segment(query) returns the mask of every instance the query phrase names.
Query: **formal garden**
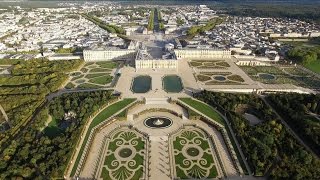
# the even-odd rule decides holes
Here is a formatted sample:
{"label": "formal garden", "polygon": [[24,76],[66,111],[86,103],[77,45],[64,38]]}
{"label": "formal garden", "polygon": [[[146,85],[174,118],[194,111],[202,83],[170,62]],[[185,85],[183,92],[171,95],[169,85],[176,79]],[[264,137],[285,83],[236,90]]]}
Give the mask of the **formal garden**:
{"label": "formal garden", "polygon": [[200,129],[193,127],[187,129],[185,128],[181,130],[172,137],[173,154],[175,166],[175,172],[177,177],[181,179],[193,179],[214,178],[218,176],[218,174],[213,155],[214,156],[212,148],[210,145],[212,141],[208,137],[205,132]]}
{"label": "formal garden", "polygon": [[226,62],[223,60],[193,60],[189,62],[189,64],[192,68],[193,67],[200,69],[226,69],[231,66]]}
{"label": "formal garden", "polygon": [[198,82],[199,81],[205,83],[205,85],[240,85],[244,84],[245,81],[240,75],[234,74],[231,72],[200,72],[200,73],[195,75],[195,76]]}
{"label": "formal garden", "polygon": [[[98,114],[95,117],[91,122],[89,125],[89,127],[86,134],[85,133],[83,142],[87,142],[90,136],[90,132],[97,126],[109,118],[113,115],[121,110],[127,106],[135,101],[137,99],[133,99],[127,98],[110,105],[104,109]],[[75,162],[73,166],[71,171],[71,175],[74,176],[76,173],[81,158],[87,151],[86,143],[82,143],[78,155],[75,160]]]}
{"label": "formal garden", "polygon": [[113,134],[110,138],[108,144],[105,158],[100,177],[106,180],[117,180],[138,179],[142,178],[145,170],[145,165],[144,160],[146,157],[146,151],[145,149],[146,145],[146,141],[144,138],[144,136],[132,129],[126,128],[122,128],[113,133]]}
{"label": "formal garden", "polygon": [[[115,85],[116,79],[113,78],[117,78],[120,74],[114,74],[115,72],[115,68],[119,67],[119,62],[108,61],[106,62],[92,62],[86,63],[84,67],[79,71],[73,72],[68,75],[72,76],[70,82],[64,87],[67,89],[80,88],[78,89],[97,88],[101,88],[110,87],[114,85]],[[114,79],[114,83],[112,83],[113,81]]]}
{"label": "formal garden", "polygon": [[264,66],[241,66],[241,69],[245,71],[253,80],[261,82],[267,84],[291,84],[303,87],[314,89],[319,89],[320,87],[320,79],[313,75],[301,69],[292,67],[288,68],[286,67]]}

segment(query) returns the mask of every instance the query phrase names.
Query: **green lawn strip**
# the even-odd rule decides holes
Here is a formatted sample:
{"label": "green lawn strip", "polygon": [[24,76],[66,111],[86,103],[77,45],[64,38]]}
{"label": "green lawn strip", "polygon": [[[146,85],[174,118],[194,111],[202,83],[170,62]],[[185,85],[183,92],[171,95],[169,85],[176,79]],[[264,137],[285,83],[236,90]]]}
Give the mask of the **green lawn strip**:
{"label": "green lawn strip", "polygon": [[113,69],[117,67],[117,63],[115,62],[97,62],[96,64],[100,66],[102,68],[104,68]]}
{"label": "green lawn strip", "polygon": [[319,59],[316,61],[310,62],[310,63],[303,66],[310,70],[316,73],[320,74],[320,59]]}
{"label": "green lawn strip", "polygon": [[77,76],[72,78],[71,81],[75,81],[76,80],[84,77],[83,73],[82,75]]}
{"label": "green lawn strip", "polygon": [[90,73],[99,72],[111,72],[112,70],[111,69],[101,68],[94,68],[90,70]]}
{"label": "green lawn strip", "polygon": [[103,88],[103,86],[96,85],[87,83],[84,83],[79,85],[78,84],[77,88],[82,89],[90,89]]}
{"label": "green lawn strip", "polygon": [[181,101],[187,104],[200,112],[224,126],[225,126],[225,122],[223,118],[217,113],[217,111],[208,105],[206,104],[190,98],[179,98]]}
{"label": "green lawn strip", "polygon": [[97,77],[89,80],[89,82],[93,83],[98,84],[104,85],[109,83],[112,82],[113,77],[109,75],[104,75],[106,76]]}
{"label": "green lawn strip", "polygon": [[85,65],[85,67],[95,64],[94,62],[87,62]]}
{"label": "green lawn strip", "polygon": [[92,121],[89,127],[82,144],[76,160],[73,166],[73,168],[71,172],[71,176],[74,176],[75,173],[79,162],[81,157],[87,141],[89,137],[91,130],[100,123],[102,122],[113,115],[114,114],[124,108],[128,105],[136,100],[137,99],[131,98],[127,98],[120,101],[119,101],[109,106],[99,113]]}
{"label": "green lawn strip", "polygon": [[88,74],[84,77],[89,79],[98,77],[102,76],[109,75],[109,73],[97,73],[93,74]]}

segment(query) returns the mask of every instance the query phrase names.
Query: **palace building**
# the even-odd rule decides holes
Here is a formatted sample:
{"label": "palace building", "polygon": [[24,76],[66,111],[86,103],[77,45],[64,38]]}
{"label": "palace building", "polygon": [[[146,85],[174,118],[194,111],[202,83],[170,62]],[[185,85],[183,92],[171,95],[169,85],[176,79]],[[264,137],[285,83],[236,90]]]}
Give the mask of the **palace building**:
{"label": "palace building", "polygon": [[174,49],[177,59],[181,59],[185,58],[190,59],[230,59],[231,57],[231,52],[230,50],[226,50],[207,48],[187,48],[189,47],[181,49]]}
{"label": "palace building", "polygon": [[163,55],[161,59],[156,59],[151,56],[147,51],[146,49],[141,49],[139,50],[138,51],[135,60],[135,65],[136,69],[149,69],[147,68],[154,69],[177,69],[178,67],[178,61],[173,51],[168,51]]}

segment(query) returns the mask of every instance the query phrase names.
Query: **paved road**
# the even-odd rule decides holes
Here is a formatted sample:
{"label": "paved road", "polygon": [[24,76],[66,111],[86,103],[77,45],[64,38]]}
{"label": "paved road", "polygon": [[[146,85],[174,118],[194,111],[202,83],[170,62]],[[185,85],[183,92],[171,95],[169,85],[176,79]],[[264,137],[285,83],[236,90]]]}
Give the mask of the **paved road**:
{"label": "paved road", "polygon": [[284,120],[270,104],[265,98],[266,97],[262,95],[260,96],[263,101],[269,106],[278,117],[281,121],[283,125],[284,124],[289,132],[290,133],[297,139],[300,143],[301,144],[310,152],[314,155],[314,156],[319,158],[315,152],[306,144],[304,142],[295,132]]}

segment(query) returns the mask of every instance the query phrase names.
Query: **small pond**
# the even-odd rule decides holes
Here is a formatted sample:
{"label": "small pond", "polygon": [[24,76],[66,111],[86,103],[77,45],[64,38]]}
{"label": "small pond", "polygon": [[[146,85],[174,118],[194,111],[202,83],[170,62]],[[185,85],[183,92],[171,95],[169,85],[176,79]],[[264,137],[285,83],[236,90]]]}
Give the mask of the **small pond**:
{"label": "small pond", "polygon": [[227,79],[223,76],[215,76],[214,79],[218,81],[225,81]]}
{"label": "small pond", "polygon": [[166,92],[173,93],[178,93],[182,91],[183,87],[183,85],[180,77],[176,75],[168,75],[164,77],[163,76],[162,82],[163,80],[163,88]]}
{"label": "small pond", "polygon": [[276,78],[274,75],[265,73],[259,73],[258,76],[263,79],[270,80],[272,80]]}
{"label": "small pond", "polygon": [[131,90],[135,93],[144,93],[148,92],[151,88],[151,77],[146,75],[142,75],[144,76],[138,76],[134,78],[132,83]]}

